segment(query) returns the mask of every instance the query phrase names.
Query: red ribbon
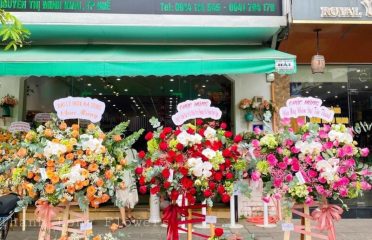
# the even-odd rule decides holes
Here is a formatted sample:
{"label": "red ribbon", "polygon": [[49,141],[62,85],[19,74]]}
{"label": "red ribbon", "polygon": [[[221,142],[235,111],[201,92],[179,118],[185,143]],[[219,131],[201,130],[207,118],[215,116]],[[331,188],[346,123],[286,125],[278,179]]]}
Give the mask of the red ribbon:
{"label": "red ribbon", "polygon": [[330,205],[326,204],[322,207],[314,210],[311,214],[311,215],[313,219],[314,220],[318,222],[318,226],[320,230],[328,230],[328,236],[329,240],[335,240],[336,238],[334,226],[334,221],[339,221],[341,218],[341,214],[343,213],[343,209],[340,207],[336,205]]}
{"label": "red ribbon", "polygon": [[35,216],[36,214],[37,220],[38,222],[42,221],[42,225],[39,234],[39,238],[37,239],[41,240],[45,239],[46,240],[50,240],[50,230],[52,225],[51,223],[52,219],[56,217],[59,211],[59,208],[57,208],[45,202],[46,203],[36,205]]}
{"label": "red ribbon", "polygon": [[178,206],[177,204],[171,204],[166,208],[164,209],[162,221],[168,224],[167,233],[167,240],[179,240],[178,227],[178,214],[182,212],[184,213],[184,210],[182,211],[183,208]]}

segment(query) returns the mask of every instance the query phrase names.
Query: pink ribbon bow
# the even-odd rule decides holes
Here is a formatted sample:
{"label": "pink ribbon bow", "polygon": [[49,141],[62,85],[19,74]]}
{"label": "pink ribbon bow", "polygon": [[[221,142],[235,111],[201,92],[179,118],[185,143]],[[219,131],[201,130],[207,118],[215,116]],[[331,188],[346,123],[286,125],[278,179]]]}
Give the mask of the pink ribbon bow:
{"label": "pink ribbon bow", "polygon": [[314,210],[311,214],[311,215],[313,219],[314,220],[318,222],[318,226],[320,230],[328,230],[328,236],[329,240],[335,240],[336,238],[334,226],[334,221],[339,221],[341,218],[341,214],[343,213],[343,209],[340,207],[336,205],[329,205],[327,204],[320,208]]}
{"label": "pink ribbon bow", "polygon": [[56,217],[60,209],[55,207],[50,204],[46,203],[42,203],[44,204],[40,204],[36,205],[35,216],[36,214],[37,220],[38,222],[42,221],[42,225],[39,234],[39,240],[50,240],[50,229],[52,225],[51,223],[52,219]]}

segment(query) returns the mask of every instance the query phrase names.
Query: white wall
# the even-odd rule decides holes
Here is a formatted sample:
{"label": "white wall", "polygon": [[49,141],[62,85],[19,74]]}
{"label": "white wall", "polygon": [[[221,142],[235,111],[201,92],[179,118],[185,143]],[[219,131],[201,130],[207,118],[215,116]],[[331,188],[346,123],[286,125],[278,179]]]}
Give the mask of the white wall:
{"label": "white wall", "polygon": [[271,100],[271,84],[266,82],[266,74],[241,74],[239,75],[230,75],[226,76],[233,82],[233,88],[234,112],[233,116],[235,116],[234,122],[235,124],[235,133],[240,133],[244,131],[251,130],[254,123],[249,124],[249,130],[248,128],[248,124],[244,117],[245,112],[239,109],[239,103],[241,99],[246,98],[252,98],[255,96],[262,96],[266,100]]}
{"label": "white wall", "polygon": [[[0,98],[8,94],[15,96],[15,97],[18,101],[18,103],[11,111],[12,116],[9,118],[1,118],[0,122],[0,126],[9,126],[11,122],[21,120],[22,118],[22,113],[24,97],[24,78],[22,77],[17,77],[11,76],[13,77],[0,77]],[[1,117],[2,113],[2,111],[0,115]]]}

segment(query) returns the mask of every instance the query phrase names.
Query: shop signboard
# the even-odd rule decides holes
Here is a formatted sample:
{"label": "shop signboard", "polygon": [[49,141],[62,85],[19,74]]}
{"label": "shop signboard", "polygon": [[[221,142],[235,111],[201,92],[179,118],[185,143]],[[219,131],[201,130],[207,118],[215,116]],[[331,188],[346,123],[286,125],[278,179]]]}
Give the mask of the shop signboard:
{"label": "shop signboard", "polygon": [[188,100],[184,102],[178,104],[177,107],[178,112],[172,116],[172,121],[173,121],[175,125],[181,125],[185,122],[189,120],[191,120],[199,118],[203,119],[210,118],[215,120],[219,120],[221,118],[222,114],[221,110],[219,108],[215,107],[211,107],[211,101],[208,99],[197,99],[195,100]]}
{"label": "shop signboard", "polygon": [[328,122],[332,122],[334,117],[334,111],[322,105],[322,100],[317,98],[309,97],[298,97],[292,98],[287,100],[286,105],[279,110],[279,114],[281,119],[290,118],[295,118],[305,116],[311,118],[315,117],[318,118],[323,119]]}
{"label": "shop signboard", "polygon": [[372,0],[307,0],[293,0],[293,9],[292,13],[294,22],[308,21],[339,22],[350,22],[371,21],[372,24]]}
{"label": "shop signboard", "polygon": [[80,13],[101,13],[124,14],[160,14],[183,15],[235,15],[258,16],[282,16],[282,0],[154,0],[150,1],[146,0],[10,0],[0,0],[0,8],[10,11],[19,12],[47,12]]}
{"label": "shop signboard", "polygon": [[26,132],[30,131],[30,124],[26,122],[19,121],[17,122],[12,122],[8,130],[13,133],[16,132]]}
{"label": "shop signboard", "polygon": [[55,100],[53,104],[55,109],[57,113],[58,118],[62,120],[73,119],[81,119],[88,120],[94,123],[96,123],[100,121],[105,110],[105,103],[96,99],[79,97],[66,97],[68,98],[63,98]]}

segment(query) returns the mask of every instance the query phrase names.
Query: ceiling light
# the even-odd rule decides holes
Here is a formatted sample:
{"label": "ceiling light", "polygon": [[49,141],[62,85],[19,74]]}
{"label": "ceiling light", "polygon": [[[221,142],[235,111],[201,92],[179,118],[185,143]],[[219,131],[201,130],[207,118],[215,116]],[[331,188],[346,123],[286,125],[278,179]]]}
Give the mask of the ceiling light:
{"label": "ceiling light", "polygon": [[170,82],[173,82],[175,80],[172,78],[171,77]]}
{"label": "ceiling light", "polygon": [[121,108],[119,111],[120,112],[122,112]]}
{"label": "ceiling light", "polygon": [[99,93],[99,95],[102,95],[102,93]]}
{"label": "ceiling light", "polygon": [[104,95],[104,99],[107,99],[106,95],[105,97]]}
{"label": "ceiling light", "polygon": [[92,89],[95,91],[97,91],[97,89]]}
{"label": "ceiling light", "polygon": [[315,96],[315,98],[318,98],[318,96]]}
{"label": "ceiling light", "polygon": [[114,105],[113,103],[113,107],[116,107],[115,103]]}
{"label": "ceiling light", "polygon": [[145,113],[143,116],[146,117]]}
{"label": "ceiling light", "polygon": [[125,92],[128,92],[128,89],[124,89]]}
{"label": "ceiling light", "polygon": [[140,109],[140,107],[136,108],[139,109]]}
{"label": "ceiling light", "polygon": [[172,100],[172,97],[168,98],[171,100]]}
{"label": "ceiling light", "polygon": [[367,89],[370,87],[366,86],[364,87]]}
{"label": "ceiling light", "polygon": [[132,97],[130,97],[130,99],[135,99]]}
{"label": "ceiling light", "polygon": [[108,100],[108,102],[111,102],[111,100]]}
{"label": "ceiling light", "polygon": [[207,87],[205,86],[207,85],[202,85],[203,88]]}
{"label": "ceiling light", "polygon": [[173,89],[168,90],[171,92],[173,92]]}
{"label": "ceiling light", "polygon": [[304,93],[309,94],[309,92],[307,91]]}
{"label": "ceiling light", "polygon": [[338,98],[337,94],[335,97],[336,98]]}
{"label": "ceiling light", "polygon": [[209,82],[208,78],[206,81],[207,82]]}
{"label": "ceiling light", "polygon": [[115,79],[118,81],[121,81],[121,79],[119,78]]}
{"label": "ceiling light", "polygon": [[110,86],[111,90],[114,86],[112,85]]}
{"label": "ceiling light", "polygon": [[202,95],[200,94],[196,95],[199,97]]}
{"label": "ceiling light", "polygon": [[321,89],[322,87],[322,86],[321,84],[320,86],[317,87]]}
{"label": "ceiling light", "polygon": [[345,86],[343,85],[340,87],[345,88]]}
{"label": "ceiling light", "polygon": [[328,91],[326,92],[329,94],[332,92]]}
{"label": "ceiling light", "polygon": [[142,114],[145,112],[141,111],[141,115]]}
{"label": "ceiling light", "polygon": [[356,101],[353,101],[353,103],[356,103]]}
{"label": "ceiling light", "polygon": [[325,67],[325,58],[324,56],[319,54],[319,32],[322,30],[320,29],[315,29],[314,32],[316,32],[316,45],[317,49],[316,50],[316,55],[313,56],[311,60],[311,66],[312,72],[313,74],[318,73],[324,73]]}
{"label": "ceiling light", "polygon": [[89,86],[89,87],[93,85],[90,83],[88,83],[87,86]]}

